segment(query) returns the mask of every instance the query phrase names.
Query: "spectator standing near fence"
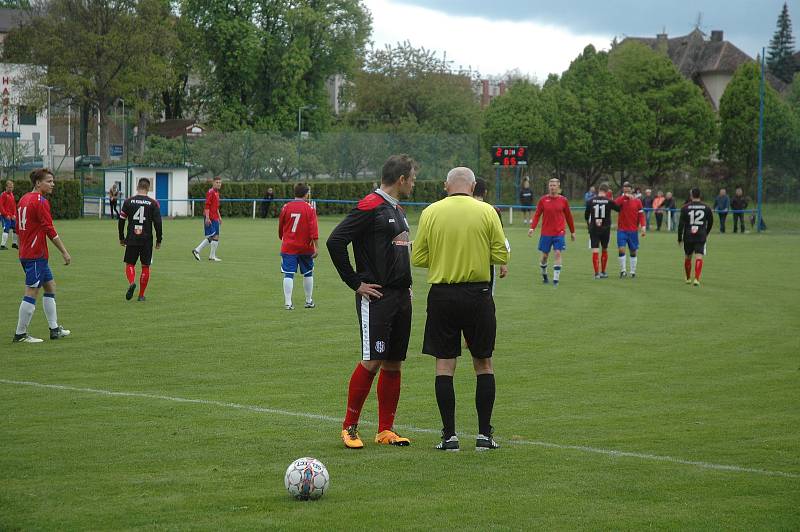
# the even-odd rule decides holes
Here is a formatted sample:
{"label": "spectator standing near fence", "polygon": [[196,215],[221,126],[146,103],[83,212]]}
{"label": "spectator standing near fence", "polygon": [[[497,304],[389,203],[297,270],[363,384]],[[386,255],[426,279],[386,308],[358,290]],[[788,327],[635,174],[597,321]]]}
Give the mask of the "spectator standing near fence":
{"label": "spectator standing near fence", "polygon": [[726,225],[726,220],[730,206],[730,198],[727,194],[725,188],[720,188],[718,196],[714,199],[713,209],[718,213],[720,225],[719,230],[720,233],[725,233]]}
{"label": "spectator standing near fence", "polygon": [[744,195],[741,187],[736,187],[735,194],[731,201],[730,207],[733,212],[733,232],[737,234],[737,228],[741,226],[741,233],[745,234],[744,212],[748,207],[749,202],[747,197]]}
{"label": "spectator standing near fence", "polygon": [[663,221],[664,211],[662,207],[665,201],[664,195],[663,191],[658,191],[653,201],[653,210],[655,215],[657,231],[660,231]]}
{"label": "spectator standing near fence", "polygon": [[534,197],[534,193],[530,186],[530,180],[527,176],[523,178],[519,196],[519,204],[522,206],[523,224],[529,224],[531,220],[531,215]]}
{"label": "spectator standing near fence", "polygon": [[652,190],[648,188],[644,192],[644,194],[641,199],[644,210],[646,223],[646,228],[648,232],[650,229],[650,222],[653,209],[654,198],[652,194]]}
{"label": "spectator standing near fence", "polygon": [[118,202],[119,194],[116,183],[113,184],[108,193],[109,204],[110,206],[110,215],[112,219],[117,219],[120,213],[117,206]]}
{"label": "spectator standing near fence", "polygon": [[562,251],[566,250],[565,233],[565,225],[569,226],[572,241],[575,241],[575,227],[568,200],[560,194],[560,180],[554,177],[548,181],[548,194],[540,198],[527,236],[532,237],[541,216],[542,228],[538,246],[538,250],[542,253],[540,265],[544,285],[549,282],[548,273],[548,259],[551,248],[554,252],[553,286],[557,287],[560,280],[560,275],[562,268]]}
{"label": "spectator standing near fence", "polygon": [[268,187],[262,199],[263,199],[260,208],[260,218],[267,218],[271,213],[272,209],[272,205],[274,201],[274,191],[272,187]]}
{"label": "spectator standing near fence", "polygon": [[205,237],[192,252],[195,259],[200,262],[200,253],[205,247],[210,245],[209,261],[216,262],[221,262],[216,253],[219,243],[220,230],[221,226],[220,203],[220,191],[222,184],[221,176],[215,176],[212,182],[212,186],[207,193],[204,208],[204,231]]}
{"label": "spectator standing near fence", "polygon": [[597,195],[596,189],[595,186],[590,186],[588,190],[584,195],[584,200],[585,204],[587,202]]}
{"label": "spectator standing near fence", "polygon": [[453,382],[457,359],[461,353],[461,337],[463,333],[471,354],[476,378],[475,404],[478,416],[478,433],[475,450],[482,451],[496,449],[500,446],[494,441],[491,420],[495,398],[495,381],[492,360],[496,335],[495,307],[489,282],[491,264],[507,264],[509,254],[500,220],[492,207],[471,197],[476,183],[474,173],[469,168],[457,167],[448,173],[445,185],[447,197],[425,208],[420,217],[417,235],[412,250],[413,265],[428,269],[427,281],[431,284],[427,302],[427,315],[422,352],[436,358],[435,394],[443,426],[441,441],[435,449],[446,451],[459,451],[459,443],[455,427],[455,394]]}
{"label": "spectator standing near fence", "polygon": [[676,202],[673,195],[672,191],[667,191],[665,197],[664,201],[663,206],[665,213],[668,217],[668,231],[675,231],[675,216]]}

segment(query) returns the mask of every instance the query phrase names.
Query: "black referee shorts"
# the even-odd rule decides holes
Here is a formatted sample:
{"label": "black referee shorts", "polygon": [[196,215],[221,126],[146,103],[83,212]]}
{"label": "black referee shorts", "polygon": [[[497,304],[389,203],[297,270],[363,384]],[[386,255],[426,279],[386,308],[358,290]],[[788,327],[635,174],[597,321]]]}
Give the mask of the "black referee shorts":
{"label": "black referee shorts", "polygon": [[592,228],[589,230],[590,242],[592,249],[602,248],[604,249],[608,248],[610,237],[610,227],[604,230]]}
{"label": "black referee shorts", "polygon": [[382,297],[378,299],[368,299],[356,294],[356,309],[359,319],[362,343],[362,360],[367,361],[374,360],[405,361],[410,337],[412,310],[410,288],[381,288]]}
{"label": "black referee shorts", "polygon": [[706,241],[694,242],[683,241],[685,254],[687,256],[695,254],[705,255],[706,251]]}
{"label": "black referee shorts", "polygon": [[495,307],[489,283],[432,284],[429,292],[427,304],[427,315],[422,352],[443,359],[455,358],[461,356],[461,340],[462,332],[472,356],[476,358],[490,358],[493,353],[496,337],[496,326]]}
{"label": "black referee shorts", "polygon": [[126,264],[136,265],[138,259],[142,265],[148,266],[152,263],[153,245],[149,244],[150,245],[126,245],[124,259],[123,259]]}

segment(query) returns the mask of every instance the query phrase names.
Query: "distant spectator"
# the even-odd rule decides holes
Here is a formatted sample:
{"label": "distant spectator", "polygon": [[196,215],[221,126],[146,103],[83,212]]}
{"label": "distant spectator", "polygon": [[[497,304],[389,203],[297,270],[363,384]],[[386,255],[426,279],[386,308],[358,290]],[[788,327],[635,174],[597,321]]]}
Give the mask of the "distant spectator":
{"label": "distant spectator", "polygon": [[118,202],[119,192],[115,182],[110,189],[108,193],[108,197],[110,206],[110,215],[112,219],[117,219],[119,216],[119,211],[117,206]]}
{"label": "distant spectator", "polygon": [[718,213],[720,224],[719,229],[720,233],[725,233],[726,225],[726,220],[730,206],[730,198],[727,194],[725,188],[721,188],[717,197],[715,198],[713,208]]}
{"label": "distant spectator", "polygon": [[646,228],[649,232],[650,228],[650,223],[653,206],[654,199],[655,199],[652,195],[652,190],[648,188],[644,192],[644,194],[641,199],[645,212],[646,224]]}
{"label": "distant spectator", "polygon": [[266,218],[272,215],[274,199],[274,191],[272,187],[268,187],[262,199],[263,199],[260,206],[260,218]]}
{"label": "distant spectator", "polygon": [[531,220],[532,207],[534,198],[534,194],[530,186],[530,179],[527,177],[523,177],[522,184],[519,195],[519,204],[522,206],[523,224],[529,224]]}
{"label": "distant spectator", "polygon": [[584,202],[586,203],[596,196],[596,189],[594,186],[590,186],[589,190],[584,194]]}
{"label": "distant spectator", "polygon": [[675,215],[676,203],[672,191],[667,191],[665,197],[664,202],[662,206],[665,210],[668,217],[668,230],[673,231],[675,230]]}
{"label": "distant spectator", "polygon": [[654,210],[656,221],[657,227],[657,231],[661,230],[662,222],[663,224],[664,211],[662,207],[665,201],[664,195],[663,191],[658,191],[655,198],[654,197],[652,206]]}
{"label": "distant spectator", "polygon": [[634,191],[634,196],[636,199],[640,199],[640,202],[643,196],[642,193],[641,188],[637,187],[636,187]]}
{"label": "distant spectator", "polygon": [[741,228],[741,233],[745,234],[744,213],[743,211],[748,208],[749,201],[747,197],[743,195],[743,191],[741,187],[737,187],[735,191],[735,196],[731,199],[730,204],[731,209],[733,212],[733,221],[734,225],[733,232],[737,234],[739,226]]}

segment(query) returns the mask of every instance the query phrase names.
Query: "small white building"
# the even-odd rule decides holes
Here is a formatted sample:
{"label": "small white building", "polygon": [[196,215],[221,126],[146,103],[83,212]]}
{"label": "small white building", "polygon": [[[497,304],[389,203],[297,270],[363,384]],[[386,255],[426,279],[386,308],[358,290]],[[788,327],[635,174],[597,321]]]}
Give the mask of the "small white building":
{"label": "small white building", "polygon": [[[165,166],[128,166],[110,167],[104,169],[104,189],[106,193],[115,183],[121,193],[121,199],[136,195],[136,186],[140,178],[148,178],[151,182],[150,196],[158,200],[160,204],[162,217],[178,217],[191,215],[191,205],[188,199],[188,187],[189,176],[187,167],[181,166],[163,165]],[[99,214],[96,206],[94,212],[90,212],[91,206],[90,202],[86,202],[85,214]],[[104,214],[110,215],[110,207],[106,199],[105,203]],[[123,205],[121,200],[117,206]]]}
{"label": "small white building", "polygon": [[[45,158],[48,152],[48,120],[46,104],[38,109],[24,105],[34,91],[41,92],[36,97],[42,101],[47,102],[47,87],[32,85],[26,79],[27,71],[35,66],[0,63],[0,91],[2,95],[0,111],[0,140],[9,143],[13,141],[17,163],[24,157],[28,161],[38,158],[44,166],[48,164]],[[3,159],[10,159],[10,151],[3,147],[2,154]],[[50,152],[53,155],[56,150],[51,141]],[[63,152],[65,146],[61,145],[58,150]],[[9,165],[10,160],[0,162]]]}

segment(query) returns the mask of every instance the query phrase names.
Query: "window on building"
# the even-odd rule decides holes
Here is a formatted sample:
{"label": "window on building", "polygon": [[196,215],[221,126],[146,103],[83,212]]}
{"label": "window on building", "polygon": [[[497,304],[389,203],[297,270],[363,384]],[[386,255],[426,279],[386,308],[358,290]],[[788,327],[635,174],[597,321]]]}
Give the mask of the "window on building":
{"label": "window on building", "polygon": [[35,108],[31,107],[23,106],[18,107],[18,123],[21,125],[37,125],[37,113]]}

